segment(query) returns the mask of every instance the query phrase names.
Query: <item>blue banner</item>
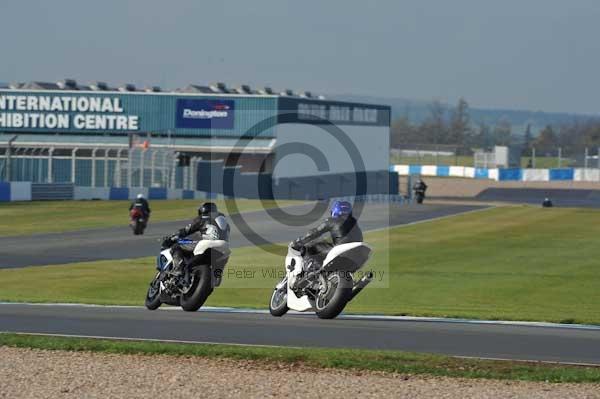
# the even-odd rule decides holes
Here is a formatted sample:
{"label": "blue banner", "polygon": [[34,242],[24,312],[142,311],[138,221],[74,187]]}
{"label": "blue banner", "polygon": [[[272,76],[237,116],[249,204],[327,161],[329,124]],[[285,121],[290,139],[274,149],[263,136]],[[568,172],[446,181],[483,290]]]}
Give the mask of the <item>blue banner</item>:
{"label": "blue banner", "polygon": [[177,99],[176,116],[176,128],[221,129],[234,129],[234,100],[221,100]]}

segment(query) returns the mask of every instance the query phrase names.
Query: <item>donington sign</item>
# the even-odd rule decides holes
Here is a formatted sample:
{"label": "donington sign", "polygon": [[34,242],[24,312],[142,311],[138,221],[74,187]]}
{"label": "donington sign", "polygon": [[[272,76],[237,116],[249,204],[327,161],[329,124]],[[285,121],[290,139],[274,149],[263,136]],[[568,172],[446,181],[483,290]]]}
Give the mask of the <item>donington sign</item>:
{"label": "donington sign", "polygon": [[32,128],[55,129],[102,130],[139,131],[139,115],[125,115],[120,98],[116,97],[57,96],[17,95],[0,95],[0,128]]}

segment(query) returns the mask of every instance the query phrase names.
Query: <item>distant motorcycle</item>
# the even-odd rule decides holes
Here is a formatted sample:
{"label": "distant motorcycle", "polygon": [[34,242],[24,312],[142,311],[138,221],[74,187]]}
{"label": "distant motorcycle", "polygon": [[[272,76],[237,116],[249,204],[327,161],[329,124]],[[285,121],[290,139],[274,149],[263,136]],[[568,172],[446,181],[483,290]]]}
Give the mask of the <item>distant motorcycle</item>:
{"label": "distant motorcycle", "polygon": [[132,230],[134,235],[143,235],[144,231],[147,226],[147,218],[143,211],[141,207],[135,205],[130,212],[130,226]]}
{"label": "distant motorcycle", "polygon": [[415,189],[414,194],[416,201],[418,204],[422,204],[425,198],[425,190],[419,189]]}
{"label": "distant motorcycle", "polygon": [[419,179],[413,188],[414,193],[414,197],[416,200],[417,204],[422,204],[425,198],[425,194],[427,189],[427,185],[421,180]]}
{"label": "distant motorcycle", "polygon": [[[157,273],[151,282],[146,295],[145,306],[150,310],[155,310],[163,303],[175,306],[181,306],[184,311],[195,311],[199,309],[216,287],[220,285],[223,271],[230,254],[229,243],[224,240],[204,240],[196,241],[184,239],[180,239],[177,244],[188,245],[195,245],[193,254],[184,259],[183,273],[174,273],[174,264],[170,245],[162,244],[162,250],[157,258],[156,265]],[[207,263],[206,259],[211,259]],[[202,256],[207,254],[211,256]]]}
{"label": "distant motorcycle", "polygon": [[355,281],[352,275],[361,268],[371,256],[371,248],[363,242],[355,242],[338,245],[331,249],[323,262],[323,266],[311,270],[311,258],[289,246],[285,261],[286,277],[276,285],[271,297],[269,308],[272,315],[278,317],[282,316],[290,309],[298,311],[314,311],[319,318],[326,319],[332,319],[338,316],[349,302],[365,287],[371,282],[373,277],[372,272]]}

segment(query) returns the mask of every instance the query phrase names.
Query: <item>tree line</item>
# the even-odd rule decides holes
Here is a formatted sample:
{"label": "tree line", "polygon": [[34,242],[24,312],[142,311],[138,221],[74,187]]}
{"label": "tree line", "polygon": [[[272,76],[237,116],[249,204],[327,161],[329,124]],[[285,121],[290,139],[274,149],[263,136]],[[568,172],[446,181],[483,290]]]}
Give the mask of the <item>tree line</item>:
{"label": "tree line", "polygon": [[460,98],[455,106],[449,107],[436,100],[431,103],[428,116],[422,123],[411,123],[407,116],[400,117],[393,122],[391,128],[391,148],[408,148],[423,145],[438,147],[447,146],[455,148],[458,154],[472,154],[475,149],[485,149],[498,145],[516,145],[521,147],[524,154],[529,154],[533,147],[539,155],[555,154],[557,149],[561,148],[566,152],[583,152],[585,148],[593,148],[600,147],[600,119],[591,119],[584,121],[575,121],[555,126],[549,125],[535,133],[531,125],[527,125],[524,134],[515,134],[509,119],[502,118],[492,125],[482,121],[472,122],[469,112],[469,104],[464,98]]}

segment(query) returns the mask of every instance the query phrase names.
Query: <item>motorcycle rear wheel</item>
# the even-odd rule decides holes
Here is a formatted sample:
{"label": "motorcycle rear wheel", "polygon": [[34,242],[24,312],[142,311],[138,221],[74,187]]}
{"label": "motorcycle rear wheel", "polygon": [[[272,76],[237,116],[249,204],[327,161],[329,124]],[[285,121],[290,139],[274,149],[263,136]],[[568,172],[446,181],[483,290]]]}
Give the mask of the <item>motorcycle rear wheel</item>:
{"label": "motorcycle rear wheel", "polygon": [[148,289],[145,301],[145,306],[150,310],[154,310],[158,309],[161,305],[160,294],[160,282],[158,278],[160,274],[158,273],[153,280],[152,280]]}
{"label": "motorcycle rear wheel", "polygon": [[343,310],[351,297],[353,282],[352,278],[349,272],[340,271],[336,271],[325,276],[327,286],[322,286],[315,300],[315,307],[317,316],[322,319],[332,319],[338,316]]}
{"label": "motorcycle rear wheel", "polygon": [[201,266],[193,269],[192,282],[190,288],[186,293],[182,293],[180,297],[180,305],[184,311],[197,311],[204,303],[213,290],[212,288],[210,267],[206,266]]}

